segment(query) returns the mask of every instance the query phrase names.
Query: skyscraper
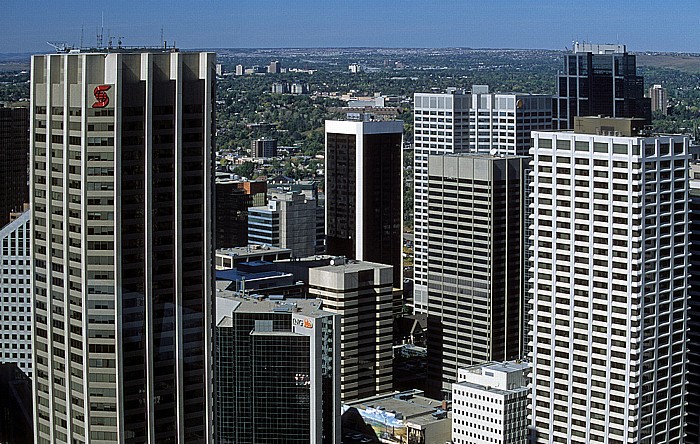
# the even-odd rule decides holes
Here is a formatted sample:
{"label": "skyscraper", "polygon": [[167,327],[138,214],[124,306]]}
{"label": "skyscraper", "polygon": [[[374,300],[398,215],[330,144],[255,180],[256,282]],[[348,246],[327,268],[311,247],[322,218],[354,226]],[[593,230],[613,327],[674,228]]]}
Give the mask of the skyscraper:
{"label": "skyscraper", "polygon": [[451,383],[457,381],[458,369],[495,360],[519,359],[522,347],[524,269],[522,265],[524,254],[524,171],[527,157],[460,154],[428,157],[428,324],[427,335],[428,357],[428,394],[434,397],[449,394]]}
{"label": "skyscraper", "polygon": [[686,443],[693,443],[700,442],[700,191],[691,185],[689,207],[689,233],[688,240],[690,252],[689,264],[690,268],[689,272],[688,331],[687,369],[688,373],[687,386],[687,412]]}
{"label": "skyscraper", "polygon": [[471,107],[471,96],[460,90],[452,89],[446,93],[440,94],[416,93],[414,97],[414,308],[416,312],[427,313],[428,293],[427,294],[428,262],[428,159],[429,155],[451,154],[469,151],[469,111]]}
{"label": "skyscraper", "polygon": [[428,249],[427,191],[428,175],[428,156],[468,152],[498,155],[528,155],[530,144],[530,131],[535,130],[546,130],[552,128],[551,96],[519,93],[491,93],[487,85],[473,85],[471,94],[454,89],[442,94],[415,93],[414,132],[415,161],[414,166],[414,255],[414,307],[416,311],[425,313],[427,309]]}
{"label": "skyscraper", "polygon": [[0,107],[0,228],[10,221],[10,213],[23,211],[23,205],[29,202],[28,171],[29,127],[29,110],[24,107],[8,108]]}
{"label": "skyscraper", "polygon": [[331,265],[309,269],[309,294],[323,301],[323,310],[340,315],[340,360],[341,383],[340,394],[343,403],[392,391],[392,298],[392,272],[390,266],[374,263],[351,261],[347,262],[336,258]]}
{"label": "skyscraper", "polygon": [[212,220],[215,55],[211,53],[182,53],[172,49],[146,49],[142,51],[99,49],[33,57],[31,77],[32,242],[34,365],[36,443],[100,443],[211,442],[213,437],[212,354],[213,283]]}
{"label": "skyscraper", "polygon": [[644,78],[636,75],[636,55],[627,53],[625,45],[615,44],[593,44],[576,42],[572,53],[564,57],[563,69],[557,77],[557,92],[553,101],[553,129],[573,129],[574,119],[577,116],[635,117],[644,119],[647,124],[651,124],[651,106],[650,99],[644,97]]}
{"label": "skyscraper", "polygon": [[683,443],[685,421],[687,296],[688,284],[688,139],[681,136],[639,136],[642,119],[610,119],[589,117],[575,119],[575,132],[533,132],[534,174],[533,195],[534,215],[532,220],[534,241],[532,305],[532,418],[534,442]]}
{"label": "skyscraper", "polygon": [[402,121],[326,121],[326,188],[326,238],[328,254],[393,266],[394,287],[402,288],[403,265],[402,258],[403,193],[402,141],[403,127]]}
{"label": "skyscraper", "polygon": [[217,404],[217,443],[253,444],[267,442],[335,444],[340,442],[340,316],[321,310],[321,301],[314,299],[308,300],[284,299],[273,295],[269,299],[259,295],[244,297],[223,289],[217,293],[217,345],[216,356]]}
{"label": "skyscraper", "polygon": [[28,377],[32,377],[31,326],[31,304],[30,231],[30,212],[26,211],[18,218],[0,229],[0,363],[15,363]]}

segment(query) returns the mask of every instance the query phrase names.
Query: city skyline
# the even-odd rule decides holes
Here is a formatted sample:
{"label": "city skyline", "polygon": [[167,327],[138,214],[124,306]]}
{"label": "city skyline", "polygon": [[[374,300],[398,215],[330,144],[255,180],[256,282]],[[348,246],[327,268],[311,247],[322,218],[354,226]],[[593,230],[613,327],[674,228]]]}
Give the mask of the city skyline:
{"label": "city skyline", "polygon": [[[119,8],[101,7],[85,1],[59,1],[43,4],[41,14],[33,13],[35,3],[7,0],[0,24],[5,31],[0,38],[0,53],[47,52],[46,41],[64,41],[74,45],[94,46],[102,20],[104,24],[104,44],[109,36],[122,37],[125,45],[159,45],[162,27],[165,41],[174,42],[185,48],[373,47],[453,47],[543,49],[564,49],[572,46],[572,41],[625,42],[632,51],[700,52],[700,48],[693,44],[699,37],[700,11],[692,1],[684,0],[662,8],[652,1],[631,2],[620,0],[608,1],[596,0],[582,4],[563,4],[550,1],[459,2],[454,0],[444,0],[428,7],[415,0],[405,0],[399,3],[359,1],[351,4],[305,0],[301,2],[285,2],[278,0],[226,2],[211,0],[198,2],[196,10],[183,1],[122,2]],[[651,27],[647,25],[651,16],[660,24],[672,20],[673,25]],[[56,18],[48,23],[44,18],[49,16]],[[621,16],[626,21],[620,26]],[[445,32],[450,29],[462,32]]]}

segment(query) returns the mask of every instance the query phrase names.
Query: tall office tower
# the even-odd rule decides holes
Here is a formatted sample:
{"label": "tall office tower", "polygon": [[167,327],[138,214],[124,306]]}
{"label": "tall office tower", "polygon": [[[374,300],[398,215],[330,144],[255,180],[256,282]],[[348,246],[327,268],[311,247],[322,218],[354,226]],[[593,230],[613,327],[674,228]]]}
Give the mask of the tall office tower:
{"label": "tall office tower", "polygon": [[651,111],[654,112],[658,111],[665,115],[668,113],[668,103],[667,92],[665,88],[658,84],[656,84],[649,88],[648,93],[649,97],[651,100]]}
{"label": "tall office tower", "polygon": [[469,113],[471,106],[471,96],[460,90],[452,89],[445,94],[415,93],[414,98],[414,308],[416,312],[427,313],[428,243],[428,193],[427,189],[428,179],[428,156],[432,155],[449,154],[469,151]]}
{"label": "tall office tower", "polygon": [[513,444],[524,444],[528,442],[528,395],[530,391],[528,377],[530,365],[519,361],[513,362],[492,362],[459,370],[458,382],[452,384],[452,439],[455,444],[469,443],[484,444],[492,443]]}
{"label": "tall office tower", "polygon": [[552,128],[552,99],[550,95],[544,95],[513,93],[490,93],[487,85],[473,85],[471,93],[471,107],[469,111],[469,151],[497,155],[512,155],[525,156],[529,154],[530,144],[530,132],[534,130],[548,130]]}
{"label": "tall office tower", "polygon": [[307,199],[301,192],[286,192],[272,189],[270,193],[270,198],[266,206],[251,207],[248,212],[248,240],[249,244],[267,245],[291,249],[293,257],[305,257],[316,254],[317,212],[317,200]]}
{"label": "tall office tower", "polygon": [[685,421],[687,296],[688,286],[688,139],[681,136],[638,136],[643,119],[610,119],[590,117],[575,119],[575,132],[534,132],[534,216],[532,220],[534,240],[532,307],[532,422],[535,442],[683,443]]}
{"label": "tall office tower", "polygon": [[255,444],[259,443],[340,444],[340,353],[339,344],[340,321],[338,316],[323,310],[319,300],[285,300],[280,297],[240,297],[226,290],[217,291],[216,318],[217,343],[215,352],[217,391],[217,443]]}
{"label": "tall office tower", "polygon": [[428,168],[428,280],[428,322],[427,327],[428,373],[427,392],[431,397],[449,396],[451,383],[456,382],[459,368],[496,360],[518,359],[522,350],[524,253],[524,169],[529,159],[525,157],[459,154],[429,157]]}
{"label": "tall office tower", "polygon": [[325,155],[326,163],[326,242],[328,254],[364,261],[393,265],[393,285],[397,288],[403,288],[402,236],[403,218],[403,184],[402,145],[403,123],[399,121],[325,121],[326,145]]}
{"label": "tall office tower", "polygon": [[336,257],[331,265],[309,269],[309,294],[322,300],[325,311],[340,315],[340,340],[341,360],[340,364],[341,384],[341,402],[346,402],[385,393],[392,391],[392,297],[392,284],[393,274],[390,266],[367,262],[345,261]]}
{"label": "tall office tower", "polygon": [[28,172],[29,128],[29,111],[26,107],[10,108],[0,107],[0,228],[10,222],[10,213],[23,211],[24,204],[29,202]]}
{"label": "tall office tower", "polygon": [[563,69],[557,77],[557,93],[553,100],[553,129],[573,129],[575,116],[595,116],[643,118],[647,124],[651,124],[651,106],[650,99],[644,97],[644,78],[636,75],[636,56],[627,53],[625,45],[615,44],[593,44],[576,42],[572,53],[564,57]]}
{"label": "tall office tower", "polygon": [[490,93],[487,85],[473,85],[470,95],[454,88],[443,94],[415,93],[414,132],[414,144],[415,152],[414,175],[415,180],[414,193],[414,307],[417,312],[427,313],[428,246],[427,194],[428,172],[428,156],[467,152],[497,155],[528,155],[530,144],[530,131],[551,129],[552,121],[551,96],[514,93]]}
{"label": "tall office tower", "polygon": [[15,363],[28,377],[32,377],[31,326],[31,283],[30,276],[31,272],[30,263],[30,213],[28,210],[12,222],[0,229],[0,363]]}
{"label": "tall office tower", "polygon": [[215,53],[181,53],[171,49],[96,50],[33,57],[31,77],[32,248],[35,417],[36,443],[100,443],[211,442],[213,435],[212,357],[213,289],[212,215]]}
{"label": "tall office tower", "polygon": [[248,211],[250,207],[265,205],[267,188],[265,181],[246,181],[222,180],[217,178],[215,185],[216,189],[215,218],[215,226],[216,232],[214,242],[215,249],[248,246]]}
{"label": "tall office tower", "polygon": [[[687,384],[687,410],[686,443],[700,443],[700,190],[691,185],[689,207],[689,234],[688,241],[690,252],[689,265],[688,316],[688,348],[687,353],[688,358],[687,369],[688,373]],[[690,182],[697,182],[695,179]]]}
{"label": "tall office tower", "polygon": [[256,158],[271,158],[277,156],[277,139],[262,138],[251,141],[251,155]]}

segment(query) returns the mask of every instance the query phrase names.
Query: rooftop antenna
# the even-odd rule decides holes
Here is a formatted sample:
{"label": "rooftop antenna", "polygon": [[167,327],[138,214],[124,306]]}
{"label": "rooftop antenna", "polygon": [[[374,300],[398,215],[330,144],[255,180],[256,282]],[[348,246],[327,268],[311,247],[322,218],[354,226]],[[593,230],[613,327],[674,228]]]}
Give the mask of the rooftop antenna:
{"label": "rooftop antenna", "polygon": [[101,16],[101,29],[97,34],[97,46],[98,48],[102,48],[103,44],[104,28],[104,14],[102,11]]}
{"label": "rooftop antenna", "polygon": [[81,31],[80,44],[80,48],[83,48],[84,42],[84,25],[81,25]]}
{"label": "rooftop antenna", "polygon": [[53,47],[57,52],[58,53],[64,53],[69,52],[70,48],[72,47],[68,46],[67,42],[47,42],[47,44]]}

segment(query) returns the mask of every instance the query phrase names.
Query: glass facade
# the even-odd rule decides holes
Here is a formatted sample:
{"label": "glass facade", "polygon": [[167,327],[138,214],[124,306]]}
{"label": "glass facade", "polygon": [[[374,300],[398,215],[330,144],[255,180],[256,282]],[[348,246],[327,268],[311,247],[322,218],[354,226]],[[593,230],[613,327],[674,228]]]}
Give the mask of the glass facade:
{"label": "glass facade", "polygon": [[[224,313],[217,327],[217,340],[215,356],[215,366],[217,385],[217,441],[223,444],[270,443],[335,443],[337,421],[340,407],[338,394],[339,376],[335,360],[334,317],[329,313],[305,319],[303,307],[298,312],[305,320],[293,316],[294,302],[278,304],[268,301],[251,302],[241,298],[235,298],[240,303],[232,312]],[[298,301],[305,304],[319,301]]]}

